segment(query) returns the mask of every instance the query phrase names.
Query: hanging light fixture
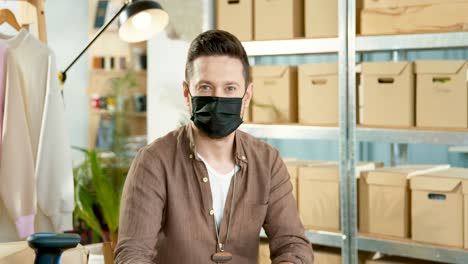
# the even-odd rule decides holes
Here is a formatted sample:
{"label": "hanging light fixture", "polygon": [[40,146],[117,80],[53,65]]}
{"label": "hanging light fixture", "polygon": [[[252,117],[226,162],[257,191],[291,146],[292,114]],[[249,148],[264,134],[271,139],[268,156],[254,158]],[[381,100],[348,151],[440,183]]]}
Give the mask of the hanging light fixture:
{"label": "hanging light fixture", "polygon": [[66,73],[100,36],[113,22],[119,16],[119,29],[118,34],[121,39],[127,42],[138,42],[150,40],[155,35],[163,30],[167,25],[169,21],[169,16],[162,8],[158,2],[151,0],[126,0],[123,6],[119,10],[96,34],[88,43],[86,46],[70,64],[64,71],[59,73],[59,78],[62,84],[65,82],[67,76]]}
{"label": "hanging light fixture", "polygon": [[125,41],[130,42],[138,42],[147,40],[162,30],[167,26],[169,19],[168,14],[164,11],[159,3],[149,0],[133,0],[128,6],[120,15],[119,20],[120,24],[119,33],[119,37]]}

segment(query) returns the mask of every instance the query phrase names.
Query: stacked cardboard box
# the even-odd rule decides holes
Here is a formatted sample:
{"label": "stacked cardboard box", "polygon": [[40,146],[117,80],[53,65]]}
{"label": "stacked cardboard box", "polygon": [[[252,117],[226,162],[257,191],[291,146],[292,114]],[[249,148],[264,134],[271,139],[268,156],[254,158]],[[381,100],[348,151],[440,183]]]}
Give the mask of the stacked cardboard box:
{"label": "stacked cardboard box", "polygon": [[301,124],[324,125],[338,125],[338,63],[317,63],[315,64],[305,64],[298,67],[299,86],[298,93],[298,105],[299,109],[298,114],[299,121]]}
{"label": "stacked cardboard box", "polygon": [[330,161],[308,160],[301,160],[290,158],[285,158],[284,161],[287,168],[287,170],[290,176],[291,183],[293,188],[292,192],[295,199],[298,200],[298,177],[299,169],[301,166],[305,166],[330,163]]}
{"label": "stacked cardboard box", "polygon": [[361,74],[361,83],[359,86],[359,123],[365,125],[385,126],[412,127],[415,123],[415,89],[413,63],[409,62],[366,62],[361,64],[362,73]]}
{"label": "stacked cardboard box", "polygon": [[468,248],[468,169],[458,168],[451,168],[451,169],[439,171],[413,177],[410,181],[412,196],[412,239],[418,241],[426,242],[445,245]]}
{"label": "stacked cardboard box", "polygon": [[416,126],[421,127],[468,128],[468,88],[467,84],[468,78],[468,62],[463,60],[438,60],[436,61],[416,61],[415,66],[417,77]]}
{"label": "stacked cardboard box", "polygon": [[[340,228],[340,212],[339,177],[339,170],[338,163],[329,163],[307,164],[309,165],[299,167],[298,180],[299,178],[298,195],[299,213],[304,226],[308,229],[338,231]],[[358,164],[356,170],[356,177],[358,178],[361,172],[374,169],[382,166],[382,163],[376,163],[364,162]]]}
{"label": "stacked cardboard box", "polygon": [[[216,0],[216,24],[217,28],[231,32],[243,41],[258,40],[268,40],[305,38],[325,38],[338,36],[338,0],[277,0],[273,1],[269,0]],[[361,10],[362,6],[362,0],[357,0],[356,3],[357,10]],[[360,14],[358,11],[357,16],[357,24],[360,24]]]}
{"label": "stacked cardboard box", "polygon": [[217,28],[227,31],[233,34],[238,37],[242,41],[247,41],[253,39],[253,0],[217,0],[216,5],[216,22]]}
{"label": "stacked cardboard box", "polygon": [[[407,128],[416,126],[424,128],[468,128],[468,62],[463,60],[454,61],[446,60],[432,61],[400,62],[365,62],[359,65],[360,75],[358,89],[358,116],[359,124],[372,126],[395,127],[402,127]],[[292,123],[297,122],[308,125],[338,125],[338,68],[336,63],[317,63],[301,65],[297,67],[285,66],[258,66],[252,67],[253,84],[255,88],[254,92],[250,119],[246,119],[258,123]]]}
{"label": "stacked cardboard box", "polygon": [[305,34],[306,38],[313,38],[334,37],[338,36],[338,1],[332,0],[305,0]]}
{"label": "stacked cardboard box", "polygon": [[363,125],[394,127],[411,127],[415,126],[425,128],[468,128],[468,62],[463,60],[427,60],[429,61],[403,62],[365,62],[360,65],[361,73],[361,82],[358,87],[358,111],[359,123]]}
{"label": "stacked cardboard box", "polygon": [[330,248],[325,248],[321,247],[314,251],[314,263],[317,264],[341,264],[342,262],[341,254],[340,249]]}
{"label": "stacked cardboard box", "polygon": [[286,123],[297,122],[297,67],[283,66],[256,66],[252,68],[252,75],[254,87],[252,107],[252,120],[256,123]]}
{"label": "stacked cardboard box", "polygon": [[468,18],[468,1],[464,0],[364,0],[364,8],[361,13],[361,21],[360,28],[361,34],[367,35],[388,34],[416,33],[431,32],[454,31],[463,31],[467,30]]}
{"label": "stacked cardboard box", "polygon": [[267,0],[254,0],[254,34],[256,40],[292,39],[304,36],[304,0],[277,0],[273,1]]}
{"label": "stacked cardboard box", "polygon": [[436,171],[449,169],[449,165],[440,165],[438,166],[404,166],[392,168],[383,168],[371,171],[363,172],[359,184],[359,224],[360,232],[400,237],[403,238],[410,238],[410,200],[409,179],[414,176]]}
{"label": "stacked cardboard box", "polygon": [[254,123],[291,123],[299,121],[300,124],[317,125],[338,125],[338,68],[337,63],[321,63],[301,65],[297,67],[285,66],[256,66],[252,67],[252,74],[254,89],[252,106],[251,119]]}

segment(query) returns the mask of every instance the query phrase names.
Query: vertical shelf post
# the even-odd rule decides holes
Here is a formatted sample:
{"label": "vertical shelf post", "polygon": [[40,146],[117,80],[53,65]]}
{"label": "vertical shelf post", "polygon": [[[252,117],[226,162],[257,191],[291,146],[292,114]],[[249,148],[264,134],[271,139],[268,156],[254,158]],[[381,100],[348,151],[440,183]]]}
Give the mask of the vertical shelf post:
{"label": "vertical shelf post", "polygon": [[347,106],[347,150],[348,172],[348,177],[349,191],[347,199],[349,206],[349,212],[348,217],[350,254],[348,263],[353,264],[358,264],[358,250],[357,213],[357,180],[355,176],[356,160],[356,115],[356,98],[356,43],[356,0],[349,0],[347,8],[347,49],[348,63]]}
{"label": "vertical shelf post", "polygon": [[349,41],[347,32],[348,30],[348,1],[344,0],[339,0],[338,5],[338,29],[339,49],[338,53],[339,97],[339,149],[340,195],[340,218],[342,237],[341,256],[342,254],[342,263],[345,264],[351,263],[353,253],[351,247],[351,231],[349,219],[349,213],[350,205],[348,195],[350,190],[349,185],[349,174],[350,164],[348,158],[349,129],[348,120],[348,69],[349,65],[348,48]]}

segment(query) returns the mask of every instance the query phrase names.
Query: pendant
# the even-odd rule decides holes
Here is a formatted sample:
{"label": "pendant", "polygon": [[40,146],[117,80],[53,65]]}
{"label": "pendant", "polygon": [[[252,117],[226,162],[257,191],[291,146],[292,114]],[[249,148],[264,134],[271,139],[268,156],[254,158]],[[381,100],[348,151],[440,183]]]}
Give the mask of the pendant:
{"label": "pendant", "polygon": [[230,261],[231,259],[232,261],[232,254],[228,252],[224,251],[220,252],[218,252],[212,255],[212,260],[217,263],[225,263]]}

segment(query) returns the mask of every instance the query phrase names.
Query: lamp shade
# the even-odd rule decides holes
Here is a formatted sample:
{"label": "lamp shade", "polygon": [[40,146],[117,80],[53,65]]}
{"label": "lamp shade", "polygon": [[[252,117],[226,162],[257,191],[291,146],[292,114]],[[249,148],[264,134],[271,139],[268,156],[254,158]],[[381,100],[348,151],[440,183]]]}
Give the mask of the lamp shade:
{"label": "lamp shade", "polygon": [[123,40],[129,42],[139,42],[148,40],[161,31],[167,26],[169,19],[168,14],[164,11],[159,3],[151,0],[133,0],[119,16],[120,27],[119,30],[119,37]]}

